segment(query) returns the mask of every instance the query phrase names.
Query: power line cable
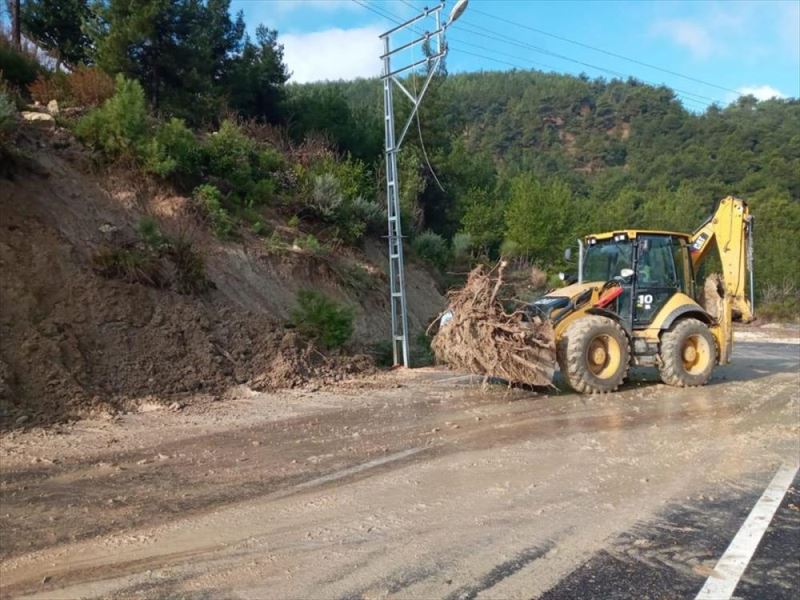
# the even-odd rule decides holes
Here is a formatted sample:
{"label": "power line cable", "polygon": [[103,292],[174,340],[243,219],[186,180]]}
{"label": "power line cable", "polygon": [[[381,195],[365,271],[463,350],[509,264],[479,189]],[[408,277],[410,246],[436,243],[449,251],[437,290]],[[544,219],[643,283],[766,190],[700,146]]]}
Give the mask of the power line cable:
{"label": "power line cable", "polygon": [[[419,113],[419,108],[416,109],[415,114],[420,144],[427,166],[437,185],[442,192],[446,193],[428,157],[423,138]],[[412,80],[414,92],[414,96],[417,97],[416,74],[412,72]]]}
{"label": "power line cable", "polygon": [[[483,37],[487,39],[530,50],[571,62],[624,79],[630,78],[639,79],[631,75],[582,61],[557,53],[552,52],[526,42],[509,37],[504,34],[481,27],[476,31],[472,25],[467,24],[470,29],[464,28],[463,24],[454,25],[465,32]],[[718,100],[686,90],[652,82],[640,79],[644,83],[657,87],[668,87],[684,96],[681,100],[706,108],[710,105],[718,102]],[[521,56],[513,55],[485,47],[463,40],[458,40],[459,44],[476,48],[484,51],[506,56],[545,66],[555,71],[560,71],[551,65],[545,65]],[[357,4],[386,19],[396,24],[402,23],[395,14],[383,9],[377,9],[360,0],[352,0]],[[489,56],[463,50],[460,52],[494,62],[526,70],[530,69],[529,65],[515,64]],[[413,28],[408,29],[422,35],[424,33]],[[409,6],[415,7],[404,0],[400,0]]]}
{"label": "power line cable", "polygon": [[[491,40],[522,48],[570,62],[595,70],[609,74],[621,79],[633,78],[657,87],[665,86],[668,84],[651,82],[625,73],[563,55],[508,36],[482,27],[478,28],[468,24],[456,23],[454,27],[468,33],[481,36]],[[667,86],[677,92],[713,103],[718,102],[717,99],[706,96],[671,86]]]}
{"label": "power line cable", "polygon": [[743,95],[736,90],[702,79],[672,70],[618,53],[572,39],[537,28],[519,23],[481,10],[473,7],[470,12],[494,19],[498,21],[531,31],[578,46],[585,48],[649,68],[691,81],[721,90],[737,94],[737,96]]}
{"label": "power line cable", "polygon": [[[654,64],[576,40],[538,28],[517,22],[482,10],[472,6],[469,13],[478,14],[490,18],[502,23],[511,25],[555,39],[623,60],[697,83],[742,96],[740,92],[734,89],[726,87],[710,81],[702,79]],[[407,0],[400,0],[406,5],[413,8],[418,8]],[[468,21],[460,20],[464,23],[476,26]]]}

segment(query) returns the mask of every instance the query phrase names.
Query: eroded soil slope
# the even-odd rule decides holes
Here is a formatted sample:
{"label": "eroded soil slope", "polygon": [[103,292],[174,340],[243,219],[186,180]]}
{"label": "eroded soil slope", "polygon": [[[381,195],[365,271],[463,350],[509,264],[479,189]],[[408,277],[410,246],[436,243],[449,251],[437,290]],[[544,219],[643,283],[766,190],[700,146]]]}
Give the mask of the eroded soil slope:
{"label": "eroded soil slope", "polygon": [[[0,179],[0,422],[6,426],[50,420],[91,410],[125,407],[144,398],[173,402],[189,394],[219,394],[232,385],[245,383],[257,389],[292,386],[312,378],[337,379],[366,368],[370,361],[363,356],[333,357],[311,348],[284,326],[298,290],[312,287],[354,307],[357,315],[351,355],[386,336],[389,330],[381,247],[368,247],[368,254],[350,251],[323,258],[291,251],[278,255],[268,253],[262,240],[253,236],[234,242],[219,242],[190,219],[183,207],[188,200],[164,192],[125,173],[100,173],[80,146],[61,130],[48,132],[20,131],[17,144],[32,157],[15,169],[12,179]],[[144,215],[154,216],[165,231],[188,235],[204,256],[213,289],[195,296],[101,277],[93,269],[92,257],[101,249],[136,237],[136,225]],[[412,326],[418,330],[440,309],[443,301],[431,277],[417,269],[409,277],[409,293],[413,300]]]}

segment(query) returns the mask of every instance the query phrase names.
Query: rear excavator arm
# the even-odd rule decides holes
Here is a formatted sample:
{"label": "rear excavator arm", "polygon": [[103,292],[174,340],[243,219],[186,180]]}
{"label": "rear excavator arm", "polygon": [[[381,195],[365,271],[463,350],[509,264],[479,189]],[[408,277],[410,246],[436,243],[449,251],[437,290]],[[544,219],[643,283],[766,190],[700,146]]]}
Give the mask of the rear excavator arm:
{"label": "rear excavator arm", "polygon": [[695,272],[713,246],[717,248],[723,272],[724,288],[724,296],[722,300],[722,310],[719,317],[720,335],[720,354],[719,361],[722,365],[729,361],[732,344],[732,320],[734,308],[741,313],[742,321],[747,322],[753,319],[752,303],[745,296],[747,274],[751,274],[750,291],[752,295],[752,219],[746,201],[730,196],[721,200],[714,215],[692,234],[690,241],[691,260]]}

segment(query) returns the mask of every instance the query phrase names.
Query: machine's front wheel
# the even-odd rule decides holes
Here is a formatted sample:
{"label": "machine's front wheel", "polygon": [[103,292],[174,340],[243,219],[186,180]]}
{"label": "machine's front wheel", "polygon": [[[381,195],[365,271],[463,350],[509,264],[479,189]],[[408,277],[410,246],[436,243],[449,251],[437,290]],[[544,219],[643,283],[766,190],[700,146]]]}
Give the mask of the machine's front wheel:
{"label": "machine's front wheel", "polygon": [[628,339],[620,325],[610,318],[594,315],[580,318],[568,328],[559,345],[559,365],[564,379],[576,391],[584,393],[601,393],[615,391],[627,376],[630,359],[630,349]]}
{"label": "machine's front wheel", "polygon": [[713,337],[708,327],[699,320],[689,318],[678,322],[673,328],[667,331],[662,335],[660,352],[661,362],[659,368],[662,381],[669,385],[683,387],[704,385],[710,377],[716,362],[716,345]]}

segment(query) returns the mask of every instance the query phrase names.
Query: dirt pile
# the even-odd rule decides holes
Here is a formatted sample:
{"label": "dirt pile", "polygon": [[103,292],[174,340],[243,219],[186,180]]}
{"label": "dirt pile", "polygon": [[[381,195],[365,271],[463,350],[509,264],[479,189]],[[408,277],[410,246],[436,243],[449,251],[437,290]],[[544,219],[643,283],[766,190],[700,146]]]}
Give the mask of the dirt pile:
{"label": "dirt pile", "polygon": [[[385,285],[377,260],[354,252],[324,261],[303,254],[269,255],[261,238],[221,243],[202,228],[192,234],[192,246],[202,252],[211,285],[201,293],[181,293],[180,286],[153,286],[100,276],[95,258],[108,247],[123,247],[136,237],[143,216],[155,216],[165,231],[181,228],[182,211],[175,209],[186,198],[170,198],[121,173],[98,173],[78,143],[58,129],[53,132],[30,132],[20,135],[19,145],[32,158],[0,182],[0,427],[51,421],[96,410],[128,408],[145,399],[169,402],[194,395],[218,394],[240,383],[260,390],[296,386],[313,379],[322,383],[336,381],[371,368],[371,361],[363,355],[345,356],[323,354],[304,343],[285,325],[299,289],[313,288],[356,308],[355,337],[351,351],[366,348],[390,330]],[[412,323],[425,323],[441,309],[441,297],[430,277],[411,272],[409,294],[419,296],[423,311],[411,314]],[[329,264],[335,260],[337,269],[359,274],[354,283],[343,282]]]}
{"label": "dirt pile", "polygon": [[511,314],[505,312],[498,297],[503,285],[503,272],[507,263],[501,262],[495,269],[488,271],[480,265],[470,273],[466,285],[450,294],[448,319],[442,324],[431,345],[438,361],[454,367],[490,377],[500,378],[509,382],[540,386],[550,385],[555,368],[556,352],[553,332],[551,326],[537,317],[529,317],[524,311],[516,311]]}
{"label": "dirt pile", "polygon": [[220,392],[233,384],[254,382],[254,387],[270,389],[298,385],[314,377],[333,377],[338,373],[353,373],[352,360],[323,357],[271,318],[239,309],[210,294],[198,297],[99,277],[91,269],[68,260],[70,247],[39,222],[11,215],[0,251],[3,280],[0,291],[3,368],[0,372],[6,417],[24,415],[44,420],[95,409],[128,408],[142,397],[156,395],[165,402],[177,395]]}

